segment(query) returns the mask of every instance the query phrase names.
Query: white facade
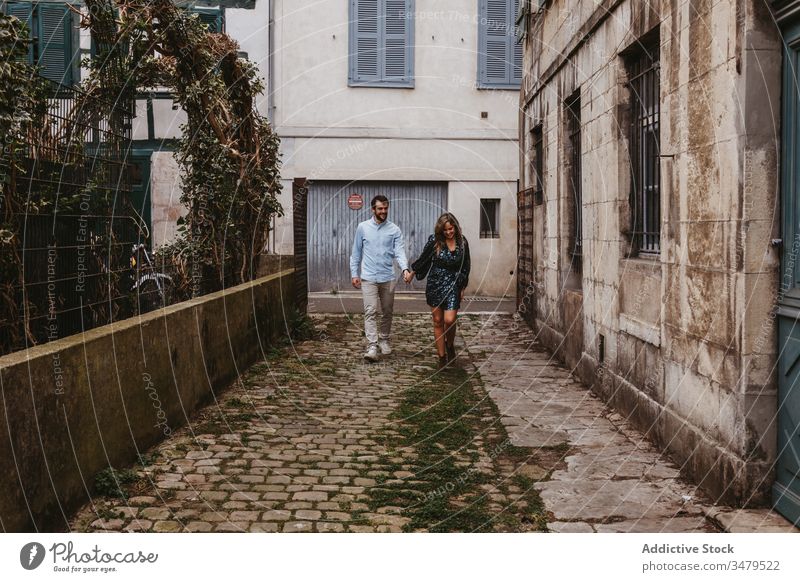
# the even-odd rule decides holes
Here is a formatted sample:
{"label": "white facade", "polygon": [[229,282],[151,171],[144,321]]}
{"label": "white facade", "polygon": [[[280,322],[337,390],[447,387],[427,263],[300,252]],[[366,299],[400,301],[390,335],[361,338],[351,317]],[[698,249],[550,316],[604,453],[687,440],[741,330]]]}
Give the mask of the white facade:
{"label": "white facade", "polygon": [[[439,181],[448,182],[448,209],[457,216],[471,245],[473,271],[468,294],[502,295],[515,293],[516,235],[516,191],[519,162],[517,143],[518,91],[476,89],[478,62],[478,2],[440,0],[433,6],[417,1],[414,22],[414,88],[373,88],[348,86],[350,2],[329,0],[321,2],[276,0],[275,10],[274,126],[282,139],[285,217],[278,220],[276,252],[292,253],[291,206],[291,181],[297,177],[320,180]],[[479,238],[480,198],[500,198],[500,239]]]}
{"label": "white facade", "polygon": [[[350,1],[344,0],[274,0],[273,74],[269,76],[269,2],[258,0],[254,10],[225,9],[225,30],[259,66],[264,79],[269,79],[273,109],[266,94],[259,104],[260,112],[271,115],[275,129],[281,139],[284,217],[277,219],[271,251],[282,254],[293,253],[291,183],[296,178],[318,180],[410,182],[423,181],[447,182],[448,209],[458,217],[471,244],[473,273],[467,293],[498,296],[516,293],[516,197],[519,160],[517,137],[519,95],[517,90],[477,90],[479,26],[478,1],[439,0],[433,8],[418,0],[410,25],[414,27],[413,88],[353,87],[348,85]],[[154,242],[161,243],[170,232],[168,224],[179,195],[166,178],[153,193]],[[500,199],[499,238],[479,237],[480,198]],[[156,139],[175,137],[179,123],[169,101],[163,101],[155,113]],[[146,139],[147,123],[139,117],[135,139]]]}

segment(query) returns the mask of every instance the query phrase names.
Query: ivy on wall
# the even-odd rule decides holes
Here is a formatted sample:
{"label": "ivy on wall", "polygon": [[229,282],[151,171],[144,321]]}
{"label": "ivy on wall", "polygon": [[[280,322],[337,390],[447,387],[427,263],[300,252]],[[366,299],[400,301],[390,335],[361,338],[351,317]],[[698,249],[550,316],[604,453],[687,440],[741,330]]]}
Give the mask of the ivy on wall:
{"label": "ivy on wall", "polygon": [[[181,169],[182,201],[188,212],[180,222],[178,240],[159,250],[159,258],[178,281],[177,298],[199,295],[254,278],[259,256],[266,245],[271,217],[283,212],[277,198],[280,191],[278,140],[265,118],[259,114],[254,104],[264,88],[253,63],[238,57],[239,46],[225,34],[211,34],[196,16],[167,0],[85,0],[81,15],[81,26],[90,30],[95,54],[82,64],[88,72],[75,90],[75,99],[67,116],[74,126],[89,126],[92,119],[106,119],[111,126],[108,136],[124,136],[126,117],[113,114],[119,103],[133,103],[137,92],[167,88],[187,115],[175,154]],[[22,170],[21,159],[35,155],[38,143],[53,139],[49,132],[47,89],[26,59],[29,35],[24,23],[0,13],[0,134],[3,138],[0,173],[0,346],[15,344],[19,338],[3,337],[17,332],[17,322],[26,320],[19,217],[29,213],[62,211],[69,208],[70,199],[58,198],[58,188],[29,192],[17,192],[17,177]],[[61,143],[63,160],[70,159],[70,150],[84,148],[82,132],[72,132],[66,143]],[[23,324],[28,344],[36,342]],[[110,201],[93,198],[93,204],[108,205]],[[105,144],[122,152],[124,144]],[[90,181],[84,192],[93,189]]]}
{"label": "ivy on wall", "polygon": [[[20,160],[21,149],[33,120],[41,118],[45,110],[44,90],[33,68],[27,64],[28,42],[28,31],[26,25],[17,19],[0,17],[0,135],[2,139],[0,155],[0,346],[9,344],[18,332],[16,323],[24,318],[24,304],[20,287],[21,269],[21,247],[19,217],[25,210],[27,201],[17,194],[17,175],[21,171]],[[23,334],[28,328],[22,325]]]}
{"label": "ivy on wall", "polygon": [[[265,89],[253,63],[238,57],[238,44],[225,34],[211,34],[196,16],[178,7],[169,0],[87,0],[88,25],[97,37],[100,50],[91,65],[92,73],[87,81],[90,91],[119,93],[133,87],[140,90],[168,87],[187,116],[176,151],[181,170],[182,201],[189,213],[180,221],[178,240],[160,250],[160,255],[178,274],[185,294],[196,295],[244,282],[254,277],[259,256],[266,245],[271,216],[283,213],[277,197],[281,187],[279,177],[279,141],[266,120],[255,108],[256,99]],[[115,87],[104,79],[109,64],[126,67],[125,86]],[[111,79],[123,78],[113,73]]]}

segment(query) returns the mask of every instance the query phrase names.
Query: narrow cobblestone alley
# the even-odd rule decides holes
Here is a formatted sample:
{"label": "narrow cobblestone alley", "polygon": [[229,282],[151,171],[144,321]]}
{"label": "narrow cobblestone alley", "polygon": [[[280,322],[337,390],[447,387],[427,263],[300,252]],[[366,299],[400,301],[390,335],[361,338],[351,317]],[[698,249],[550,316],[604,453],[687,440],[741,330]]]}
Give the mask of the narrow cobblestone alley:
{"label": "narrow cobblestone alley", "polygon": [[718,531],[714,514],[699,492],[679,478],[677,469],[617,415],[611,412],[536,345],[533,333],[507,315],[466,315],[461,318],[458,366],[436,373],[427,314],[396,316],[394,353],[377,364],[364,363],[361,318],[336,315],[314,315],[313,339],[271,351],[266,362],[252,367],[242,378],[161,445],[141,456],[141,464],[133,469],[106,472],[98,482],[107,493],[79,512],[72,524],[72,531],[241,531],[264,532],[535,531]]}

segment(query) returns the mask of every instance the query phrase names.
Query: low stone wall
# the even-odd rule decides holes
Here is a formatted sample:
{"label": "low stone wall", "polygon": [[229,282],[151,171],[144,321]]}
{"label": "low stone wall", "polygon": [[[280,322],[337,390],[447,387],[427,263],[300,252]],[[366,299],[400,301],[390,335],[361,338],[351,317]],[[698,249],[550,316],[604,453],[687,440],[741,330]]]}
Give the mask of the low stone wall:
{"label": "low stone wall", "polygon": [[286,333],[286,319],[295,304],[293,268],[242,285],[154,312],[0,358],[0,387],[2,391],[2,414],[0,418],[0,526],[5,531],[65,531],[71,512],[88,500],[96,473],[110,466],[119,467],[133,463],[141,453],[184,424],[197,407],[215,399],[215,393],[236,378],[238,373],[256,361],[275,338]]}
{"label": "low stone wall", "polygon": [[273,274],[294,266],[295,256],[291,255],[271,254],[263,253],[258,257],[257,272],[257,276],[261,277]]}

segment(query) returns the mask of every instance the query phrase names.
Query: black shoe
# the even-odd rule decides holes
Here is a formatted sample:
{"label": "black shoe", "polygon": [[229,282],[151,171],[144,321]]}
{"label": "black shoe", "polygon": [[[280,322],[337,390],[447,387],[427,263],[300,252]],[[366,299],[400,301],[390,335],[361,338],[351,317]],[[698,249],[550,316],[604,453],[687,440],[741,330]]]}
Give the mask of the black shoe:
{"label": "black shoe", "polygon": [[448,363],[448,361],[447,356],[439,356],[438,361],[438,370],[441,370],[447,367]]}
{"label": "black shoe", "polygon": [[448,365],[450,363],[455,362],[456,358],[456,351],[454,345],[450,345],[446,346],[446,348]]}

